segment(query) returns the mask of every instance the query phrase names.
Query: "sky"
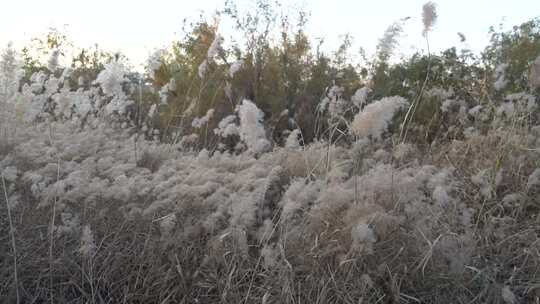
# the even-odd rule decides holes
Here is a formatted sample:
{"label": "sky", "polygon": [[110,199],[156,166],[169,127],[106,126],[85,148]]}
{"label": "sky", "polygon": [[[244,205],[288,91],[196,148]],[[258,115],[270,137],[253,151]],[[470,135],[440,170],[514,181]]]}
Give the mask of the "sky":
{"label": "sky", "polygon": [[[0,49],[12,42],[18,49],[28,43],[32,37],[43,36],[51,26],[64,30],[77,47],[88,47],[98,43],[101,48],[110,51],[120,51],[128,56],[134,66],[141,65],[154,49],[166,46],[179,37],[184,18],[194,20],[204,11],[208,17],[214,11],[223,6],[224,0],[199,0],[195,1],[175,0],[94,0],[90,1],[68,0],[5,0],[0,11]],[[416,50],[425,51],[425,42],[421,34],[422,30],[421,11],[425,0],[289,0],[280,0],[285,6],[304,7],[310,14],[307,32],[314,37],[325,38],[324,50],[336,50],[344,34],[350,34],[354,37],[353,49],[364,48],[369,55],[374,53],[378,40],[389,25],[400,18],[411,17],[405,27],[405,35],[400,41],[399,54],[411,54]],[[490,25],[498,26],[502,21],[506,29],[540,15],[540,0],[440,0],[436,1],[439,18],[429,37],[431,49],[437,51],[453,46],[463,46],[479,52],[488,42],[489,38],[488,32]],[[235,0],[240,10],[253,6],[254,1]],[[465,34],[467,41],[461,44],[457,32]]]}

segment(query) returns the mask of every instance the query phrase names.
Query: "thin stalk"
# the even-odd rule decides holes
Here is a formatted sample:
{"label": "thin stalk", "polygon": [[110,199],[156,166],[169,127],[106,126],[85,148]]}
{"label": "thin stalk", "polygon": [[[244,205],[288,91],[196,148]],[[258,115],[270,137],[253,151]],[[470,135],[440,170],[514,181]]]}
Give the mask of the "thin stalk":
{"label": "thin stalk", "polygon": [[[56,195],[53,201],[50,232],[49,256],[49,277],[50,299],[50,303],[54,303],[53,279],[53,263],[54,235],[55,224],[56,210],[57,197]],[[58,157],[57,164],[57,181],[59,180],[60,170],[60,160]]]}
{"label": "thin stalk", "polygon": [[2,176],[2,182],[5,198],[8,216],[10,228],[10,233],[12,249],[13,253],[14,271],[14,277],[16,292],[17,304],[21,303],[20,302],[20,299],[18,279],[17,262],[17,253],[15,240],[14,231],[11,213],[10,209],[9,202],[6,185],[4,176],[2,173],[1,178]]}
{"label": "thin stalk", "polygon": [[409,123],[411,122],[418,107],[418,105],[421,101],[426,86],[429,79],[431,67],[431,56],[429,42],[427,34],[426,35],[426,41],[428,56],[428,65],[425,78],[418,96],[413,102],[409,108],[404,119],[401,130],[400,135],[400,141],[402,144],[405,140],[408,132],[409,127]]}
{"label": "thin stalk", "polygon": [[141,113],[142,95],[142,78],[140,77],[138,82],[139,100],[137,107],[136,122],[137,133],[134,139],[134,148],[135,164],[137,164],[138,160],[138,151],[137,142],[140,135],[140,127],[141,121],[140,117]]}

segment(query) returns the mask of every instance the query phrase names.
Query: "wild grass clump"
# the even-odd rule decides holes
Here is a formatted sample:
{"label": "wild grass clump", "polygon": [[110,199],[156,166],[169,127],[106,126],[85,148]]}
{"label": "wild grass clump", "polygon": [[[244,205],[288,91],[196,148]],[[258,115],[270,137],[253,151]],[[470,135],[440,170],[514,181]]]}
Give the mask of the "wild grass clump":
{"label": "wild grass clump", "polygon": [[[471,54],[450,49],[441,54],[417,55],[395,64],[389,63],[402,27],[391,27],[381,41],[380,51],[365,73],[348,63],[346,42],[333,57],[309,53],[309,41],[302,30],[304,17],[293,32],[283,18],[280,40],[273,40],[276,11],[258,0],[257,18],[241,19],[232,5],[228,11],[250,35],[245,49],[227,50],[218,26],[203,22],[195,24],[192,32],[170,50],[158,50],[150,57],[146,74],[131,73],[124,57],[82,53],[70,69],[59,64],[62,35],[48,36],[52,48],[44,62],[21,60],[13,49],[5,51],[0,62],[0,104],[3,108],[0,125],[0,233],[0,302],[105,303],[437,303],[539,303],[538,275],[540,262],[540,122],[539,95],[535,80],[540,52],[537,20],[507,33],[493,33],[493,41],[483,54],[484,66]],[[425,38],[439,15],[431,1],[423,7]]]}

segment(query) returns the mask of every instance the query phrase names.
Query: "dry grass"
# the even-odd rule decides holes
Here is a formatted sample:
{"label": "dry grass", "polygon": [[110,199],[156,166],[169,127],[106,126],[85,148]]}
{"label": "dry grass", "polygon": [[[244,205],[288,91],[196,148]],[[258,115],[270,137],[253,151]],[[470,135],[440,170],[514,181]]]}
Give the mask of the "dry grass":
{"label": "dry grass", "polygon": [[[418,221],[399,204],[399,184],[392,194],[381,192],[370,198],[356,197],[356,207],[349,206],[338,190],[329,190],[340,183],[335,171],[326,174],[315,166],[320,150],[290,153],[287,163],[286,177],[267,190],[264,198],[269,201],[272,228],[268,236],[259,241],[243,229],[227,234],[216,234],[197,225],[196,218],[205,214],[194,201],[184,206],[186,212],[171,235],[165,235],[160,225],[161,218],[136,215],[127,218],[122,210],[123,202],[97,200],[81,207],[81,225],[91,225],[96,241],[96,250],[90,257],[78,254],[79,240],[68,235],[50,233],[50,219],[61,220],[52,207],[38,209],[30,194],[25,198],[29,201],[13,210],[14,241],[18,244],[16,257],[11,254],[10,242],[1,242],[2,259],[0,292],[2,302],[15,302],[19,290],[22,303],[176,303],[380,303],[505,303],[501,293],[507,285],[520,302],[537,303],[540,299],[539,267],[540,263],[540,225],[538,193],[525,189],[526,178],[538,161],[537,152],[520,149],[526,135],[493,132],[488,136],[478,136],[462,142],[452,142],[421,158],[409,156],[396,163],[396,175],[405,168],[428,162],[439,167],[454,167],[458,185],[452,194],[460,203],[474,210],[470,230],[455,220],[451,209],[433,217],[433,222]],[[325,195],[314,209],[300,211],[289,222],[280,218],[279,202],[292,176],[306,176],[306,158],[313,173],[310,178],[327,180]],[[356,251],[352,246],[351,229],[359,220],[366,221],[374,230],[377,240],[370,251]],[[505,172],[493,186],[491,197],[483,197],[469,179],[481,167]],[[337,149],[331,167],[346,174],[347,181],[353,173],[346,168],[347,149]],[[513,192],[522,193],[522,200],[515,206],[503,204],[502,197]],[[155,171],[154,164],[160,160],[149,156],[139,165]],[[236,234],[247,234],[247,252],[242,247]],[[0,220],[2,235],[7,236],[10,229],[8,221]],[[265,247],[270,248],[274,263],[266,263]],[[29,185],[18,184],[19,193],[30,193]],[[19,270],[17,282],[13,272],[15,264]],[[372,146],[365,156],[379,149]],[[498,171],[491,171],[493,180]]]}

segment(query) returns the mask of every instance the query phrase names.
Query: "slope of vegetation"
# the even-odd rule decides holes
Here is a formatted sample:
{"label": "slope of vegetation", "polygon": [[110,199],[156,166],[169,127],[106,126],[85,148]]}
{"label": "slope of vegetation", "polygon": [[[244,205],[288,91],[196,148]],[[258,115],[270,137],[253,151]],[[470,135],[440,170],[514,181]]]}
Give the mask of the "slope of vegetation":
{"label": "slope of vegetation", "polygon": [[[391,57],[398,44],[404,20],[397,20],[382,36],[375,56],[358,63],[351,60],[349,37],[331,55],[324,52],[305,35],[306,13],[291,20],[286,9],[261,0],[253,12],[241,12],[230,2],[218,16],[231,19],[246,41],[232,43],[219,34],[219,22],[202,20],[186,25],[186,37],[151,55],[145,73],[132,72],[125,57],[96,49],[79,49],[71,59],[69,38],[54,30],[19,52],[8,46],[0,58],[0,240],[0,302],[13,303],[515,303],[540,303],[540,19],[531,20],[507,32],[492,30],[492,41],[481,54],[452,48],[438,54],[420,53],[396,62]],[[422,12],[426,42],[437,19],[436,6],[428,1]]]}

